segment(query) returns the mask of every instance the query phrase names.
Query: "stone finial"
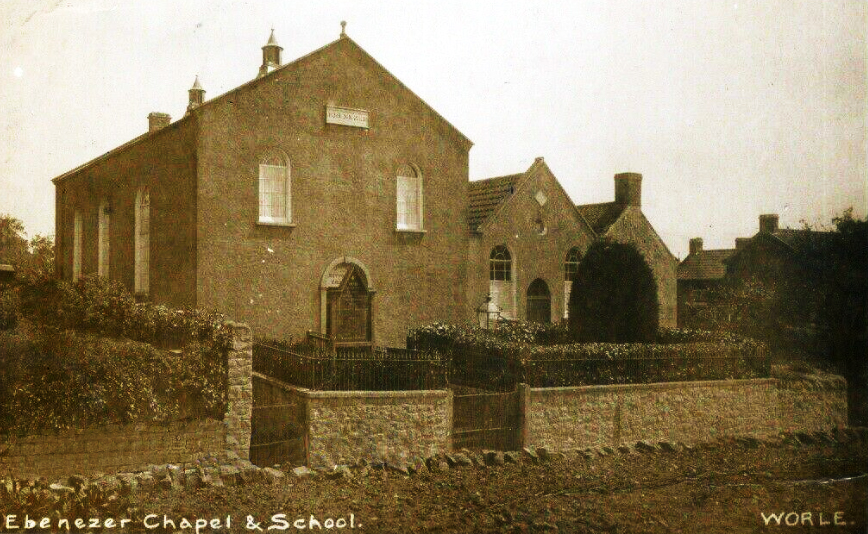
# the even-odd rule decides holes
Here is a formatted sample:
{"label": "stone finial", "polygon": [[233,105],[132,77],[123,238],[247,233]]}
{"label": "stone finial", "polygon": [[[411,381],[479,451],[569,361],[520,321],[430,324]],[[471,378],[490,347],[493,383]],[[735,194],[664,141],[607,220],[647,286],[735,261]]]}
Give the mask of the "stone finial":
{"label": "stone finial", "polygon": [[271,72],[281,66],[281,53],[283,49],[277,42],[274,32],[272,27],[268,41],[262,48],[263,59],[257,77],[261,77]]}
{"label": "stone finial", "polygon": [[194,83],[192,87],[188,91],[189,97],[187,111],[188,113],[204,103],[205,92],[198,79],[198,75],[196,75]]}
{"label": "stone finial", "polygon": [[343,38],[347,37],[346,31],[346,27],[347,23],[346,21],[340,21],[341,29],[340,37]]}

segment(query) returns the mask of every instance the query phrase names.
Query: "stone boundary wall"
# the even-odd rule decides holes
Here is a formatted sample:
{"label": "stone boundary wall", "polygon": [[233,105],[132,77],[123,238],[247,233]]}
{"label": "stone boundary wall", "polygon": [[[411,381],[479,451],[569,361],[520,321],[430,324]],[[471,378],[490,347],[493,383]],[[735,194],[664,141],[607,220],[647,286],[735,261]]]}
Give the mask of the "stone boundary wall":
{"label": "stone boundary wall", "polygon": [[150,465],[189,463],[207,457],[220,457],[232,453],[243,460],[248,458],[251,428],[250,423],[252,404],[252,347],[250,329],[245,325],[229,322],[235,333],[234,344],[228,354],[228,395],[227,410],[223,421],[203,420],[106,426],[44,433],[19,437],[12,436],[0,437],[0,475],[10,475],[33,478],[43,477],[50,478],[75,474],[90,476],[96,473],[143,471]]}
{"label": "stone boundary wall", "polygon": [[[424,458],[451,451],[452,411],[452,392],[447,390],[393,391],[313,391],[285,383],[254,372],[256,406],[286,405],[295,408],[286,412],[303,429],[306,446],[306,464],[311,467],[330,467],[334,465],[355,464],[360,458],[372,462],[385,462],[395,465],[408,465],[417,457]],[[270,423],[258,420],[257,425]]]}
{"label": "stone boundary wall", "polygon": [[844,428],[848,425],[847,385],[846,380],[839,376],[830,375],[823,379],[800,378],[796,379],[779,379],[777,387],[780,425],[780,430],[784,432],[805,432],[824,431],[834,428]]}
{"label": "stone boundary wall", "polygon": [[760,438],[786,431],[804,431],[827,430],[846,426],[846,388],[814,390],[794,389],[776,379],[754,379],[748,380],[704,381],[629,385],[556,388],[532,388],[522,385],[522,404],[524,408],[523,444],[528,447],[545,447],[554,450],[569,450],[636,443],[637,441],[694,443],[713,440],[725,436],[749,436]]}
{"label": "stone boundary wall", "polygon": [[451,442],[453,399],[451,391],[441,390],[372,392],[368,391],[307,391],[302,393],[307,399],[308,441],[308,465],[312,467],[328,466],[353,463],[360,458],[371,459],[404,466],[417,457],[424,458],[451,451]]}

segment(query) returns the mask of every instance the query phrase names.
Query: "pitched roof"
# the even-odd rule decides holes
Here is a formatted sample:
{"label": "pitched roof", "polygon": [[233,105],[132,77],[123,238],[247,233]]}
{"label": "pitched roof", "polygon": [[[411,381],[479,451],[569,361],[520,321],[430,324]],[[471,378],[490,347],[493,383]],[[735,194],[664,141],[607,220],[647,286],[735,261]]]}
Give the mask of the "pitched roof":
{"label": "pitched roof", "polygon": [[678,265],[677,276],[678,280],[713,280],[725,278],[726,270],[726,266],[725,261],[735,253],[737,249],[718,249],[716,250],[704,250],[690,254]]}
{"label": "pitched roof", "polygon": [[348,42],[358,50],[375,65],[393,79],[397,85],[407,91],[417,99],[463,141],[468,150],[472,146],[473,142],[441,115],[383,66],[352,39],[343,34],[340,38],[290,62],[281,65],[266,75],[257,77],[207,101],[196,107],[193,113],[188,113],[183,117],[168,126],[152,132],[147,132],[79,166],[52,179],[56,183],[67,177],[76,173],[119,152],[153,136],[159,135],[180,124],[184,123],[196,113],[200,113],[203,109],[237,91],[251,87],[275,75],[275,73],[294,68],[313,57],[317,56],[343,42]]}
{"label": "pitched roof", "polygon": [[579,212],[587,221],[594,231],[599,235],[605,234],[609,227],[616,222],[627,207],[625,204],[614,202],[608,202],[606,203],[575,205]]}
{"label": "pitched roof", "polygon": [[520,173],[470,182],[469,187],[469,202],[470,206],[469,219],[470,230],[474,232],[478,230],[492,213],[506,200],[513,194],[520,180],[526,173]]}
{"label": "pitched roof", "polygon": [[813,251],[825,246],[829,240],[833,238],[835,232],[823,231],[818,231],[806,229],[780,229],[772,233],[772,235],[798,253],[805,253]]}

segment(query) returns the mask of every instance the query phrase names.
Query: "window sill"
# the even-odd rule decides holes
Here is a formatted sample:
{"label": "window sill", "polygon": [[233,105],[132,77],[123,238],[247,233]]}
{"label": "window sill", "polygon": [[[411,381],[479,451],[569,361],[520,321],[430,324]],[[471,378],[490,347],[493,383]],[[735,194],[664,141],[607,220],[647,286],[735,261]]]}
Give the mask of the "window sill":
{"label": "window sill", "polygon": [[394,231],[397,233],[414,234],[425,234],[428,232],[424,229],[414,229],[402,228],[398,228]]}
{"label": "window sill", "polygon": [[283,222],[279,221],[264,221],[260,220],[255,223],[259,226],[287,227],[292,228],[296,227],[296,223],[291,222],[287,221]]}

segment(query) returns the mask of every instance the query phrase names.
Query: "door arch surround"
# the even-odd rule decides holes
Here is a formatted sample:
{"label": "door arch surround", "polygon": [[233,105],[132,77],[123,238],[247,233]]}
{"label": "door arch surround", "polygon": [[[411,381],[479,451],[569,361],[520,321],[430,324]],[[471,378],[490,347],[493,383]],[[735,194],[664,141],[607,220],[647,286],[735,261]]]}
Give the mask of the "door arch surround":
{"label": "door arch surround", "polygon": [[359,271],[364,281],[370,301],[369,308],[369,340],[372,344],[375,338],[374,321],[376,310],[374,295],[376,291],[373,279],[367,266],[359,259],[349,256],[342,256],[335,258],[324,270],[320,282],[320,317],[319,332],[324,335],[328,334],[329,312],[329,291],[334,291],[343,280],[344,276],[347,272],[348,267],[353,267]]}

